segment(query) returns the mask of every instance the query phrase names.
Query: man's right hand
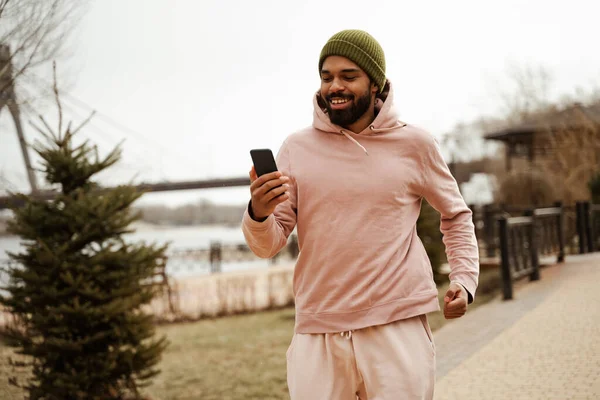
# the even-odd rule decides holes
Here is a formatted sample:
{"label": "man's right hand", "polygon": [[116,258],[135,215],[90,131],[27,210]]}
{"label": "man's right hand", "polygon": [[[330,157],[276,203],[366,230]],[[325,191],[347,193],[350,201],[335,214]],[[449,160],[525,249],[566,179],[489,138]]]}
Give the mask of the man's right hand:
{"label": "man's right hand", "polygon": [[250,185],[252,213],[255,219],[259,221],[266,219],[269,215],[273,213],[277,205],[289,199],[289,194],[287,191],[289,188],[289,178],[284,176],[278,171],[262,175],[261,177],[258,177],[253,166],[250,172],[251,187]]}

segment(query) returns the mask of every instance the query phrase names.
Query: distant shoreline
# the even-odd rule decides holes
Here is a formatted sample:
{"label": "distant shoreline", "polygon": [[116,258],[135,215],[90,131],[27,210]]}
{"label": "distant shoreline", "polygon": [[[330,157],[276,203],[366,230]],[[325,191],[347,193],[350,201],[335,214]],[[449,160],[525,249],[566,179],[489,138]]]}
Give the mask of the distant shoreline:
{"label": "distant shoreline", "polygon": [[[191,225],[183,224],[154,224],[149,222],[143,221],[139,221],[132,223],[131,228],[137,231],[167,230],[169,229],[186,228],[201,227],[205,228],[216,227],[222,228],[222,227],[235,229],[241,227],[241,220],[239,224],[214,223],[200,224],[189,224]],[[5,221],[0,221],[0,238],[4,238],[17,237],[16,235],[11,234],[6,231],[6,225]]]}
{"label": "distant shoreline", "polygon": [[206,223],[184,224],[156,224],[142,220],[137,222],[132,223],[131,228],[137,230],[164,230],[182,228],[182,229],[187,228],[201,227],[206,228],[214,227],[239,228],[241,225],[241,220],[239,224],[221,223]]}
{"label": "distant shoreline", "polygon": [[[187,204],[173,208],[163,205],[157,205],[137,206],[132,208],[131,212],[139,212],[141,218],[132,224],[132,228],[138,230],[160,230],[178,228],[203,227],[217,226],[222,227],[235,228],[240,227],[244,212],[247,206],[242,204],[238,206],[213,204],[204,200],[198,201],[200,202]],[[0,213],[0,237],[14,236],[7,233],[7,224],[12,215]]]}

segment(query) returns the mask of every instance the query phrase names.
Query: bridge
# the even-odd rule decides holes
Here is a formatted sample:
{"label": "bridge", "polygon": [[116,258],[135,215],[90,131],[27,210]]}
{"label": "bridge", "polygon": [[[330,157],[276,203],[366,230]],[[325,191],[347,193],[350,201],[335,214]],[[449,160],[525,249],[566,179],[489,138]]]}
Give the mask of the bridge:
{"label": "bridge", "polygon": [[[39,188],[34,168],[33,168],[26,138],[21,119],[22,111],[17,98],[15,87],[17,81],[13,77],[10,48],[6,45],[0,43],[0,113],[7,108],[13,120],[21,151],[31,191],[30,195],[34,198],[44,200],[50,200],[56,197],[58,192],[51,190],[44,190]],[[143,192],[159,192],[232,187],[249,186],[250,182],[249,177],[233,177],[231,178],[218,178],[188,181],[165,181],[157,183],[141,183],[133,186]],[[66,92],[62,92],[61,103],[68,100],[63,106],[63,110],[69,110],[69,105],[78,107],[88,112],[94,108]],[[97,113],[95,114],[105,120],[125,134],[136,135],[143,138],[144,136],[104,115]],[[23,201],[10,196],[0,196],[0,210],[9,208],[22,206]],[[48,84],[40,78],[33,75],[29,79],[35,79],[34,85]],[[102,187],[97,192],[112,190],[112,187]],[[20,75],[19,80],[25,80],[26,76]],[[77,112],[73,111],[78,117]]]}
{"label": "bridge", "polygon": [[[145,183],[133,186],[137,189],[143,192],[160,192],[186,190],[234,187],[249,186],[250,182],[249,178],[234,178],[214,179],[190,181],[151,183]],[[23,205],[23,200],[9,196],[0,196],[0,210],[8,208],[19,207]],[[49,190],[41,191],[32,191],[31,197],[43,200],[51,200],[57,196],[58,192]],[[98,189],[98,193],[111,190],[111,187],[107,187]]]}

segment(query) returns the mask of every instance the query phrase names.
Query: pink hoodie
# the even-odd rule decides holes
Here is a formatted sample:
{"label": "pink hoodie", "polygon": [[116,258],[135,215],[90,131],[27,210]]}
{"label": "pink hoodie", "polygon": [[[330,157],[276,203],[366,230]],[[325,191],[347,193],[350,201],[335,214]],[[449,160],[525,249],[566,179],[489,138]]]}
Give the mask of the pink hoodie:
{"label": "pink hoodie", "polygon": [[462,284],[473,297],[478,284],[479,266],[478,252],[471,212],[465,203],[441,155],[436,140],[427,132],[399,121],[393,106],[393,94],[390,86],[385,101],[377,100],[378,115],[372,124],[358,135],[332,124],[315,95],[313,126],[291,135],[284,142],[277,156],[278,169],[290,179],[290,199],[277,207],[274,213],[263,222],[252,221],[247,209],[244,214],[242,228],[248,245],[257,256],[267,258],[274,256],[286,245],[289,234],[297,227],[300,253],[295,268],[293,284],[296,308],[296,333],[327,333],[348,331],[391,322],[439,310],[437,291],[428,257],[415,229],[423,197],[441,214],[441,229],[451,270],[450,279]]}

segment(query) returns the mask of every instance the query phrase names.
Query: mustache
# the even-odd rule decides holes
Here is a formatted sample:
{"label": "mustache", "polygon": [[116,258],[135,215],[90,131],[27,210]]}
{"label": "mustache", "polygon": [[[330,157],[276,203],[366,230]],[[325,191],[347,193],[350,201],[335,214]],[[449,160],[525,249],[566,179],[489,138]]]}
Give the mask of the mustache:
{"label": "mustache", "polygon": [[341,92],[337,93],[332,93],[325,96],[326,101],[330,101],[335,98],[338,99],[342,98],[340,99],[352,100],[353,98],[353,96],[352,95],[348,95]]}

